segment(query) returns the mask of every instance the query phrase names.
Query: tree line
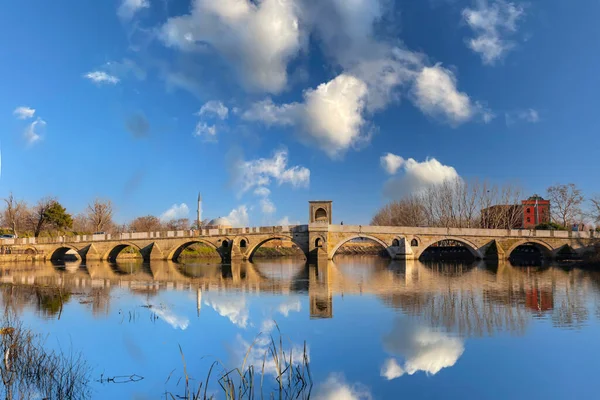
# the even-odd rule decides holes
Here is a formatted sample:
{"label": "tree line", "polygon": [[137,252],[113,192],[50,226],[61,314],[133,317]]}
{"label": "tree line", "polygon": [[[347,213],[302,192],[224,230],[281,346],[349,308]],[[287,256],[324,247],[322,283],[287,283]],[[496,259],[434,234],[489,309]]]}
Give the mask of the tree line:
{"label": "tree line", "polygon": [[[157,217],[150,215],[138,217],[125,224],[118,224],[113,219],[114,208],[111,200],[96,199],[87,205],[84,211],[75,215],[70,214],[55,197],[46,197],[31,205],[23,200],[17,200],[11,192],[4,200],[4,208],[0,213],[0,224],[2,233],[14,234],[20,237],[29,237],[52,236],[68,234],[91,234],[97,232],[113,233],[130,232],[142,232],[168,230],[178,230],[197,229],[197,221],[192,222],[186,218],[163,221]],[[207,221],[202,221],[201,226],[206,225]]]}
{"label": "tree line", "polygon": [[[497,185],[475,180],[469,182],[461,179],[448,180],[419,192],[387,204],[377,211],[371,222],[372,225],[393,226],[412,226],[458,228],[471,228],[510,229],[521,224],[523,216],[521,201],[524,197],[522,189],[512,184]],[[568,229],[575,225],[582,229],[591,229],[593,224],[600,225],[600,194],[586,201],[582,192],[574,183],[551,185],[547,190],[546,198],[551,203],[551,223],[538,228]]]}

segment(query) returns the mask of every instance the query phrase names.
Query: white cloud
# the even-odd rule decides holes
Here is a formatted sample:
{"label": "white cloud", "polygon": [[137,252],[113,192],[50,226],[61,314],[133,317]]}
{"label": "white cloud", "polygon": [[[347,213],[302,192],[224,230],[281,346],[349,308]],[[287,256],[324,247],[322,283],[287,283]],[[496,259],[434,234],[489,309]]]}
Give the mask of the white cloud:
{"label": "white cloud", "polygon": [[164,305],[158,306],[152,306],[152,311],[161,318],[168,324],[173,328],[176,329],[186,330],[189,325],[189,320],[187,317],[177,316],[174,312]]}
{"label": "white cloud", "polygon": [[351,385],[344,380],[343,376],[335,374],[330,374],[325,382],[316,387],[314,399],[319,400],[368,400],[372,399],[372,395],[367,388],[359,384],[355,384]]}
{"label": "white cloud", "polygon": [[214,125],[209,125],[203,121],[199,121],[196,126],[193,135],[196,137],[200,137],[209,142],[215,142],[217,134],[217,127]]}
{"label": "white cloud", "polygon": [[453,366],[464,352],[464,345],[462,340],[444,333],[435,331],[428,327],[420,326],[409,320],[399,319],[394,325],[391,332],[383,338],[384,347],[390,352],[404,357],[405,361],[403,366],[396,368],[388,362],[382,368],[382,375],[389,379],[393,376],[399,374],[402,370],[407,374],[412,375],[420,371],[433,375],[437,374],[441,369]]}
{"label": "white cloud", "polygon": [[228,115],[229,110],[222,102],[213,100],[209,101],[202,106],[198,113],[199,116],[208,115],[212,114],[215,115],[222,120],[226,119]]}
{"label": "white cloud", "polygon": [[380,157],[380,162],[383,169],[390,175],[394,175],[404,162],[404,159],[400,156],[390,153],[386,153],[385,155]]}
{"label": "white cloud", "polygon": [[41,140],[41,135],[40,130],[44,129],[47,123],[39,117],[38,119],[30,123],[26,128],[24,132],[24,137],[28,145],[33,145]]}
{"label": "white cloud", "polygon": [[416,105],[420,108],[423,113],[433,117],[443,117],[453,124],[458,124],[467,121],[473,116],[476,110],[467,94],[457,91],[455,75],[450,71],[438,64],[432,67],[426,67],[421,71],[416,80],[413,90]]}
{"label": "white cloud", "polygon": [[366,83],[352,75],[340,74],[331,81],[321,84],[315,89],[309,89],[304,92],[304,101],[300,103],[295,103],[276,105],[269,99],[253,104],[242,116],[246,120],[262,121],[268,125],[293,125],[300,131],[300,140],[315,144],[331,157],[335,157],[341,154],[351,147],[369,139],[364,132],[365,121],[364,114],[366,105],[365,101],[368,91]]}
{"label": "white cloud", "polygon": [[276,212],[276,208],[273,202],[268,198],[262,198],[260,201],[261,209],[264,214],[273,214]]}
{"label": "white cloud", "polygon": [[23,106],[16,108],[13,112],[13,114],[19,119],[28,119],[33,117],[35,113],[35,109],[28,107]]}
{"label": "white cloud", "polygon": [[474,32],[475,36],[467,41],[467,44],[474,52],[479,53],[484,64],[492,65],[514,47],[514,43],[503,37],[516,33],[518,20],[524,16],[524,8],[520,5],[502,0],[493,0],[489,2],[483,1],[478,2],[478,8],[465,8],[462,13],[464,19],[469,26]]}
{"label": "white cloud", "polygon": [[122,0],[121,4],[118,9],[117,13],[119,17],[125,20],[130,20],[138,12],[142,9],[151,7],[150,6],[149,0]]}
{"label": "white cloud", "polygon": [[540,117],[538,111],[530,108],[530,109],[508,112],[505,115],[506,124],[509,126],[514,124],[519,121],[522,121],[530,123],[536,123],[540,121]]}
{"label": "white cloud", "polygon": [[209,296],[204,295],[205,299],[204,304],[205,304],[211,307],[220,315],[227,318],[235,325],[244,329],[248,326],[249,316],[249,312],[245,297],[216,295],[209,294]]}
{"label": "white cloud", "polygon": [[103,71],[93,71],[84,75],[84,77],[91,80],[96,83],[100,84],[104,83],[109,84],[117,84],[120,80],[119,78],[113,75],[109,75],[109,74]]}
{"label": "white cloud", "polygon": [[124,77],[127,75],[131,74],[137,79],[141,81],[145,80],[147,75],[145,70],[141,67],[134,61],[125,57],[122,61],[110,61],[105,64],[101,69],[105,71],[108,71],[107,74],[117,77]]}
{"label": "white cloud", "polygon": [[254,190],[254,194],[258,196],[264,197],[268,197],[269,196],[271,192],[268,188],[264,187],[259,187]]}
{"label": "white cloud", "polygon": [[381,376],[386,378],[388,380],[392,380],[402,376],[405,372],[403,368],[397,363],[396,359],[392,358],[388,358],[384,363],[382,367],[380,372]]}
{"label": "white cloud", "polygon": [[539,114],[536,110],[532,109],[528,109],[523,111],[519,114],[520,118],[527,122],[533,123],[537,123],[540,119]]}
{"label": "white cloud", "polygon": [[286,226],[293,225],[290,222],[289,218],[288,216],[284,216],[282,219],[277,222],[277,226]]}
{"label": "white cloud", "polygon": [[175,204],[161,215],[160,218],[161,221],[168,221],[176,219],[184,218],[188,217],[189,213],[189,208],[184,202],[179,205]]}
{"label": "white cloud", "polygon": [[426,159],[422,163],[410,158],[402,163],[400,175],[394,177],[387,181],[384,187],[384,194],[391,198],[399,198],[406,195],[422,193],[430,187],[444,183],[446,181],[459,179],[459,175],[453,167],[441,164],[436,158]]}
{"label": "white cloud", "polygon": [[193,0],[191,8],[191,14],[171,18],[161,27],[161,38],[166,45],[188,52],[214,50],[226,59],[237,71],[247,88],[273,93],[278,93],[287,86],[287,64],[302,48],[303,41],[298,17],[299,9],[295,1],[265,0],[258,2],[246,0]]}
{"label": "white cloud", "polygon": [[245,227],[249,226],[249,217],[247,207],[243,205],[231,211],[227,218],[230,222],[233,227]]}
{"label": "white cloud", "polygon": [[248,161],[239,161],[236,166],[234,174],[234,178],[240,187],[242,194],[255,187],[264,187],[270,185],[273,179],[280,185],[285,184],[289,184],[295,187],[308,187],[310,179],[310,172],[307,168],[298,166],[288,167],[288,151],[284,149],[277,150],[272,158],[264,158]]}

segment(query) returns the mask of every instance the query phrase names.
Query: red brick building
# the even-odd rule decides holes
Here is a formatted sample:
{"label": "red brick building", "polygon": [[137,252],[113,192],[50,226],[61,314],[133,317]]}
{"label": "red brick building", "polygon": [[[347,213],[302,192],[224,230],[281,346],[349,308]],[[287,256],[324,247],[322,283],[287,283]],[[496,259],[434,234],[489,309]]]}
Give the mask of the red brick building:
{"label": "red brick building", "polygon": [[534,229],[537,225],[550,222],[550,202],[537,195],[535,195],[525,200],[522,201],[523,215],[523,222],[522,227],[525,229]]}

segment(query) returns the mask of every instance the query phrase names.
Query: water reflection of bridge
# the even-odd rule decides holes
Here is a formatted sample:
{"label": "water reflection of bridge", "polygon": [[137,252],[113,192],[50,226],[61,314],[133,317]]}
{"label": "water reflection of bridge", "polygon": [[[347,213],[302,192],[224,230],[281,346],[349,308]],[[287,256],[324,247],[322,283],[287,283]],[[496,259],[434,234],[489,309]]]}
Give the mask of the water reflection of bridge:
{"label": "water reflection of bridge", "polygon": [[[230,265],[212,264],[179,264],[168,262],[110,264],[101,262],[80,266],[76,264],[57,267],[47,263],[0,270],[0,282],[15,284],[3,287],[2,301],[6,306],[11,296],[12,306],[23,308],[32,297],[40,304],[39,288],[45,288],[44,300],[52,304],[45,309],[57,311],[56,301],[70,301],[65,293],[83,293],[86,297],[79,302],[90,304],[94,314],[109,313],[111,292],[120,287],[142,296],[152,296],[162,290],[197,291],[199,299],[202,292],[270,293],[277,294],[306,293],[309,298],[311,318],[329,318],[333,316],[335,295],[375,295],[392,308],[425,320],[436,326],[471,334],[486,334],[498,330],[523,331],[531,316],[549,316],[558,326],[575,326],[584,322],[589,316],[584,298],[590,287],[600,288],[600,275],[579,271],[564,271],[559,269],[515,268],[506,262],[491,266],[483,264],[474,265],[424,264],[413,260],[389,262],[385,260],[354,257],[337,259],[321,265],[306,265],[303,261],[279,259],[273,262],[241,262]],[[15,290],[31,291],[30,295],[15,296]],[[47,293],[51,288],[59,289],[58,294]],[[8,286],[12,289],[10,293],[4,292]]]}

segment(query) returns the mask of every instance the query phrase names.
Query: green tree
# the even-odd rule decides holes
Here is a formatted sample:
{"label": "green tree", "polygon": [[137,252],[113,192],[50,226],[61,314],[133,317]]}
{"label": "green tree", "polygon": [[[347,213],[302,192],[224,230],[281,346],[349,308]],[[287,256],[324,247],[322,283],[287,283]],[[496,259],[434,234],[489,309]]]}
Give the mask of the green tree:
{"label": "green tree", "polygon": [[71,215],[67,213],[65,208],[54,198],[42,198],[32,209],[30,216],[30,225],[33,231],[35,237],[39,237],[40,233],[49,225],[57,229],[71,228],[73,223]]}
{"label": "green tree", "polygon": [[66,210],[58,201],[54,201],[45,212],[44,216],[47,222],[57,229],[68,229],[72,228],[73,222],[72,216],[66,212]]}

